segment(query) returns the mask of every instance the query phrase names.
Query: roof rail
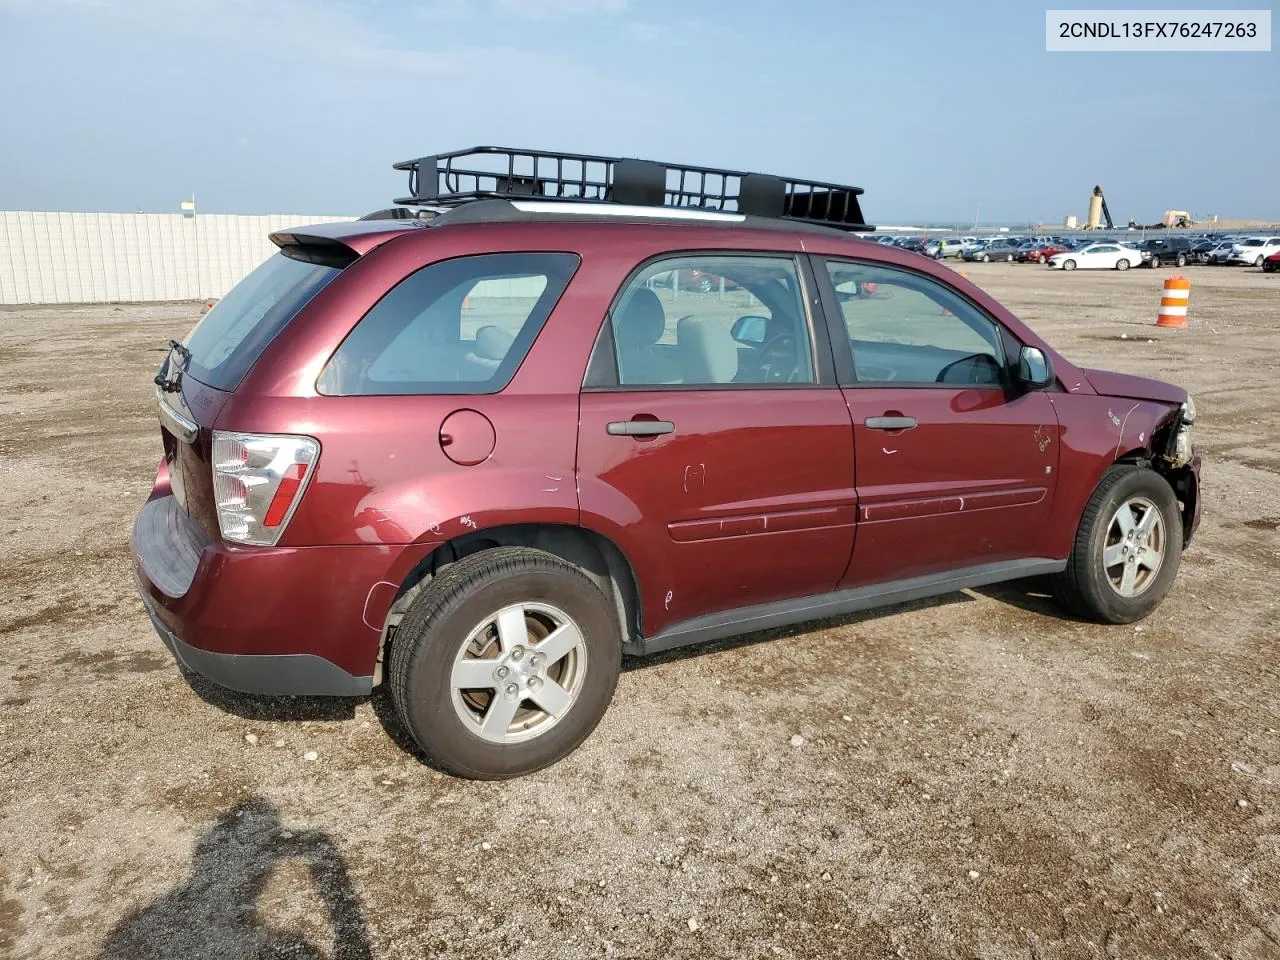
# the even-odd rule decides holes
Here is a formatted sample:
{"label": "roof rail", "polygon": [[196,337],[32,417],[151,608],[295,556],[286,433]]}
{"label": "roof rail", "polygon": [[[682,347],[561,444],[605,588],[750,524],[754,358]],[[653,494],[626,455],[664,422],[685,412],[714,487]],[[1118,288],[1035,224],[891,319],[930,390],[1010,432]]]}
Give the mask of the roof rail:
{"label": "roof rail", "polygon": [[531,199],[572,203],[589,202],[678,209],[694,209],[796,221],[858,231],[874,230],[863,218],[858,199],[863,192],[859,187],[724,169],[623,158],[489,146],[480,146],[396,163],[394,169],[409,172],[409,196],[393,201],[402,206],[448,207],[486,199]]}

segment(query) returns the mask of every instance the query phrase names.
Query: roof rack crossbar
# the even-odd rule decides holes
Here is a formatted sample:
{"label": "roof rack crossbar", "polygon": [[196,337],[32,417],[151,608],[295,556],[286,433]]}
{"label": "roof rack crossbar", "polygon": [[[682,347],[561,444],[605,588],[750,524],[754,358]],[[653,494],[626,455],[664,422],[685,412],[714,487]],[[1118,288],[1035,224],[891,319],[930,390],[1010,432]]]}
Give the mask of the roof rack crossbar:
{"label": "roof rack crossbar", "polygon": [[864,190],[852,186],[724,169],[623,158],[489,146],[482,146],[395,163],[393,169],[409,172],[409,196],[394,201],[398,205],[448,207],[478,200],[516,198],[688,208],[799,221],[852,230],[873,230],[864,220],[858,198]]}

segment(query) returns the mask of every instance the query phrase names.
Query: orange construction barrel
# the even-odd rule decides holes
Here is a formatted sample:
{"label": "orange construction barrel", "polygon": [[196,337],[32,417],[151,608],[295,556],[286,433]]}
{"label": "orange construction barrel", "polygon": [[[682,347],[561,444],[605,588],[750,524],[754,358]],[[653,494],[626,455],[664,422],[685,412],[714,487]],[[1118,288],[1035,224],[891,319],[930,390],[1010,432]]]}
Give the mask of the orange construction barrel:
{"label": "orange construction barrel", "polygon": [[1190,280],[1183,276],[1176,275],[1165,279],[1156,324],[1162,327],[1186,328],[1190,288]]}

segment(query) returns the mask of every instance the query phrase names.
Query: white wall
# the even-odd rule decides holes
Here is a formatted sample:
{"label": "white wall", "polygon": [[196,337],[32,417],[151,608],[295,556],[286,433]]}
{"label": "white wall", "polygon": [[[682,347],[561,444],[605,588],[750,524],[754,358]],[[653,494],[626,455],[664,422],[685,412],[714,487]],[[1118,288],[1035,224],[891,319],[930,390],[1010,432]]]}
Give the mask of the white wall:
{"label": "white wall", "polygon": [[0,304],[124,302],[203,299],[220,296],[277,249],[268,238],[269,232],[305,224],[352,220],[352,217],[295,215],[248,216],[213,214],[148,214],[0,211]]}

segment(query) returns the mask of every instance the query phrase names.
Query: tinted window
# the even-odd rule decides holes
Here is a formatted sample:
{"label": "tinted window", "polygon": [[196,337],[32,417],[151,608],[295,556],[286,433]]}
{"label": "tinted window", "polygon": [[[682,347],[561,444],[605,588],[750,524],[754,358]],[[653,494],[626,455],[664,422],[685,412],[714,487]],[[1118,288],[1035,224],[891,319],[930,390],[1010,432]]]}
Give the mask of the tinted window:
{"label": "tinted window", "polygon": [[219,390],[233,390],[273,339],[295,314],[327,283],[340,272],[338,268],[305,262],[277,253],[244,278],[203,317],[185,341],[191,355],[186,373],[195,379]]}
{"label": "tinted window", "polygon": [[846,324],[857,382],[900,385],[947,384],[998,385],[1004,382],[1004,360],[998,326],[966,300],[933,279],[907,271],[862,264],[829,261],[827,268]]}
{"label": "tinted window", "polygon": [[753,256],[691,256],[662,260],[647,266],[629,282],[611,312],[609,325],[619,385],[636,387],[795,384],[816,383],[813,346],[794,259]]}
{"label": "tinted window", "polygon": [[438,394],[479,394],[499,392],[509,382],[580,262],[575,255],[559,253],[512,253],[464,257],[432,264],[412,274],[387,293],[354,328],[327,365],[318,382],[319,392],[330,395]]}

